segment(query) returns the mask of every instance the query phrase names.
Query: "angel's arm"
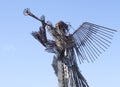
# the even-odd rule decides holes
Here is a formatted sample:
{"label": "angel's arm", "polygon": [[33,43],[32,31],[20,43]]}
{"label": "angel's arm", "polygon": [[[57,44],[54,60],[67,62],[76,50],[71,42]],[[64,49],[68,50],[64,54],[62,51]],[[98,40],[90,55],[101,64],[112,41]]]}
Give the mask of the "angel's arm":
{"label": "angel's arm", "polygon": [[42,45],[46,47],[48,41],[47,38],[46,34],[46,30],[44,26],[43,26],[41,27],[40,27],[38,32],[32,32],[33,37],[39,41]]}

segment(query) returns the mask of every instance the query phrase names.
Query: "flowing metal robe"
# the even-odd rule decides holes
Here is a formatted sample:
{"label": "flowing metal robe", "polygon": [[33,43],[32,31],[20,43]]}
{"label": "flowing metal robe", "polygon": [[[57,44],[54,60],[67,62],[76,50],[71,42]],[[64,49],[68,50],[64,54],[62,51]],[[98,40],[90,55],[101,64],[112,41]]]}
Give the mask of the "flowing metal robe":
{"label": "flowing metal robe", "polygon": [[46,51],[53,53],[55,53],[54,60],[53,58],[53,63],[52,65],[55,71],[57,78],[58,76],[59,87],[88,87],[88,85],[86,81],[79,70],[78,66],[77,65],[76,56],[74,48],[76,47],[76,44],[75,44],[73,36],[69,34],[68,36],[65,31],[64,33],[63,30],[63,29],[59,27],[54,28],[48,27],[49,31],[53,37],[55,39],[52,41],[47,39],[46,34],[46,30],[44,26],[39,28],[41,29],[37,32],[32,32],[32,34],[35,38],[36,39],[46,47]]}

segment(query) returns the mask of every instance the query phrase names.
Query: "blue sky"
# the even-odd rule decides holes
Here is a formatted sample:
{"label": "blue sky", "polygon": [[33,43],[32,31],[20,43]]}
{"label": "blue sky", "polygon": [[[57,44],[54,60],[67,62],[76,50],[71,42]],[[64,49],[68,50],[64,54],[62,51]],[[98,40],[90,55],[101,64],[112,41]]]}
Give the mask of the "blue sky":
{"label": "blue sky", "polygon": [[90,22],[110,28],[115,29],[118,31],[115,35],[111,45],[107,51],[102,54],[94,63],[86,63],[79,65],[81,71],[87,80],[88,84],[92,87],[119,87],[120,85],[120,57],[120,45],[119,47],[120,41],[120,1],[118,0],[63,0],[39,0],[29,1],[19,0],[21,1],[13,0],[1,0],[0,5],[0,60],[0,87],[58,87],[57,79],[54,73],[52,66],[51,66],[53,54],[50,54],[44,51],[44,47],[35,40],[30,34],[32,31],[36,31],[39,29],[40,23],[30,17],[27,17],[23,15],[23,10],[26,8],[30,8],[32,12],[34,12],[39,18],[43,13],[46,17],[46,20],[49,20],[54,24],[60,20],[62,20],[66,22],[70,22],[72,26],[76,29],[84,22],[86,21]]}

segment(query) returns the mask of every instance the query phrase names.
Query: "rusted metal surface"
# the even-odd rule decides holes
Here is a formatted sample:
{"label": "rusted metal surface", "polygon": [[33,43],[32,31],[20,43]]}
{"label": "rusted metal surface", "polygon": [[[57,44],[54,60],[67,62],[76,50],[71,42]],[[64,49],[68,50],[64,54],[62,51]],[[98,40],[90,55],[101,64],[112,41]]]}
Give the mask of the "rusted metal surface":
{"label": "rusted metal surface", "polygon": [[[71,34],[69,31],[69,25],[62,21],[58,22],[54,28],[51,23],[47,22],[45,22],[45,16],[41,16],[40,20],[38,17],[37,17],[32,13],[31,13],[29,9],[25,9],[24,13],[26,14],[24,15],[28,15],[36,19],[41,22],[42,25],[41,26],[39,29],[39,31],[32,32],[33,37],[37,40],[45,47],[47,52],[53,53],[55,54],[52,65],[55,71],[56,76],[58,77],[59,87],[89,87],[88,83],[87,82],[81,73],[77,64],[77,60],[79,60],[80,63],[84,63],[84,61],[90,62],[91,61],[93,62],[95,59],[99,57],[101,53],[105,51],[110,45],[114,34],[117,31],[112,29],[111,29],[101,26],[87,22],[85,22],[75,31]],[[52,40],[47,39],[46,31],[47,29],[53,38]]]}

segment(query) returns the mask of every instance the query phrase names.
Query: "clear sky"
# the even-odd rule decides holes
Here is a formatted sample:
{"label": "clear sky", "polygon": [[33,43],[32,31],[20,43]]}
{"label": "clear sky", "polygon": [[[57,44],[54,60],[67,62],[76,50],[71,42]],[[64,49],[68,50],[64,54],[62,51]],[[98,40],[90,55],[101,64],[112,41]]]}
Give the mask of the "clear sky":
{"label": "clear sky", "polygon": [[98,59],[93,63],[86,63],[79,65],[80,69],[82,73],[86,79],[90,87],[120,87],[120,31],[120,0],[33,0],[35,1],[27,0],[1,0],[0,3],[0,87],[58,87],[57,79],[54,73],[53,69],[51,65],[53,58],[53,54],[50,54],[44,51],[44,47],[29,34],[33,31],[37,31],[39,29],[40,23],[32,18],[23,15],[23,10],[26,8],[30,8],[32,12],[34,12],[39,18],[43,13],[46,17],[46,20],[49,20],[54,24],[60,20],[62,20],[66,22],[70,22],[72,26],[76,29],[84,22],[86,21],[90,22],[110,28],[115,29],[118,31],[115,35],[111,45]]}

